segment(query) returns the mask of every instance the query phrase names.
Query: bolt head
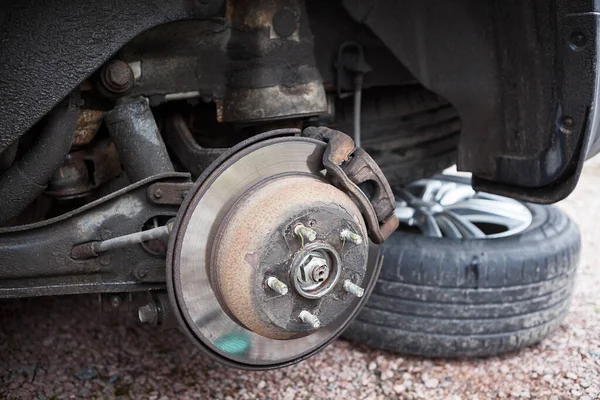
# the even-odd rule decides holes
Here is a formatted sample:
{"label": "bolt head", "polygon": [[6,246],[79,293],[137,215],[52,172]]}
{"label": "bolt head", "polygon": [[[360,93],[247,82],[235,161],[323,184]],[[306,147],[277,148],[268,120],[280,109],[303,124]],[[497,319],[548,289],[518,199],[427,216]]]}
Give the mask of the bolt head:
{"label": "bolt head", "polygon": [[135,270],[135,275],[137,279],[141,279],[145,278],[148,274],[149,272],[148,268],[144,267],[140,267]]}
{"label": "bolt head", "polygon": [[130,74],[127,67],[120,63],[111,63],[107,69],[107,80],[117,87],[126,87],[129,83]]}
{"label": "bolt head", "polygon": [[133,87],[134,79],[133,72],[126,62],[119,60],[115,60],[106,65],[102,72],[101,79],[103,84],[107,90],[118,94],[122,94],[128,91]]}
{"label": "bolt head", "polygon": [[158,310],[155,304],[149,303],[139,308],[138,313],[138,317],[141,323],[147,323],[155,325],[158,323]]}
{"label": "bolt head", "polygon": [[120,296],[118,295],[114,295],[116,296],[112,296],[110,300],[110,303],[113,308],[117,308],[121,306],[122,302],[122,300]]}

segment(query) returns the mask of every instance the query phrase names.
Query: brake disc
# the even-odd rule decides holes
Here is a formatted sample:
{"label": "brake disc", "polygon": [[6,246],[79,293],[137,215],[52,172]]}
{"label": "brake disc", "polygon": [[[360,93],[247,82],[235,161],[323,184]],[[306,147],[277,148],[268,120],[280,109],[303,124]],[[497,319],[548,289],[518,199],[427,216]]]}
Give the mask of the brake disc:
{"label": "brake disc", "polygon": [[196,183],[180,210],[170,239],[167,266],[169,294],[182,328],[203,351],[222,362],[239,368],[260,369],[279,367],[299,361],[318,351],[340,334],[361,306],[374,284],[381,264],[377,246],[369,243],[367,229],[360,211],[349,196],[326,181],[322,159],[327,144],[318,140],[300,137],[278,137],[235,148],[216,162]]}

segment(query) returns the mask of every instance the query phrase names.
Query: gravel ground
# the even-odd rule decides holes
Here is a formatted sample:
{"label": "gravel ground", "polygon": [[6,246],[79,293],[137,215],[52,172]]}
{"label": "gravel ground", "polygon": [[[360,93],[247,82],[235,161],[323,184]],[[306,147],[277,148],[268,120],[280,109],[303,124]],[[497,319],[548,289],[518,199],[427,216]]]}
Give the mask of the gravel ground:
{"label": "gravel ground", "polygon": [[182,399],[326,399],[374,399],[403,398],[407,399],[570,398],[592,399],[600,398],[600,273],[595,256],[600,250],[600,158],[587,164],[579,187],[561,206],[578,221],[583,234],[584,246],[571,313],[557,331],[542,343],[514,354],[486,359],[454,361],[406,357],[372,350],[340,340],[309,360],[288,368],[265,372],[246,372],[225,368],[204,357],[177,331],[162,332],[110,313],[101,313],[93,296],[79,296],[32,299],[0,308],[0,398],[47,399],[87,398]]}

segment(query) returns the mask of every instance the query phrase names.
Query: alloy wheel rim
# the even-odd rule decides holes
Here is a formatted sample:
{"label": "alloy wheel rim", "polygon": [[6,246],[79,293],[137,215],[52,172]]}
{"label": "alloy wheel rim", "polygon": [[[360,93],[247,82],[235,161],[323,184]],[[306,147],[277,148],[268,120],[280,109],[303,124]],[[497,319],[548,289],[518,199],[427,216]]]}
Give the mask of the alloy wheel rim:
{"label": "alloy wheel rim", "polygon": [[469,184],[448,180],[431,178],[416,181],[396,192],[397,200],[395,214],[400,220],[400,230],[412,230],[416,229],[423,235],[429,237],[459,239],[494,239],[512,236],[521,233],[530,226],[533,218],[531,211],[521,202],[505,197],[482,192],[476,192]]}

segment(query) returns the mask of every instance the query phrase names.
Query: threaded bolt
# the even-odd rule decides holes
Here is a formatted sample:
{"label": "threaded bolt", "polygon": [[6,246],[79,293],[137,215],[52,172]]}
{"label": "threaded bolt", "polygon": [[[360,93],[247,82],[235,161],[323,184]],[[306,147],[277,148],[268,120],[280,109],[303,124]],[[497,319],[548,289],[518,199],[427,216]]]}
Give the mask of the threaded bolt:
{"label": "threaded bolt", "polygon": [[309,241],[313,241],[316,239],[317,235],[316,231],[303,225],[304,224],[299,224],[295,226],[294,231],[295,235],[296,235],[305,239]]}
{"label": "threaded bolt", "polygon": [[275,277],[269,277],[267,280],[267,285],[274,291],[281,295],[286,295],[288,292],[288,286]]}
{"label": "threaded bolt", "polygon": [[347,240],[357,245],[362,244],[362,238],[360,235],[353,232],[347,229],[345,229],[341,231],[340,236],[342,240]]}
{"label": "threaded bolt", "polygon": [[343,284],[343,287],[345,291],[355,296],[361,298],[364,294],[364,289],[350,281],[351,280],[345,280]]}
{"label": "threaded bolt", "polygon": [[310,325],[313,329],[317,329],[320,328],[321,324],[320,319],[319,321],[318,317],[306,310],[304,310],[300,312],[299,317],[302,321],[303,322]]}

